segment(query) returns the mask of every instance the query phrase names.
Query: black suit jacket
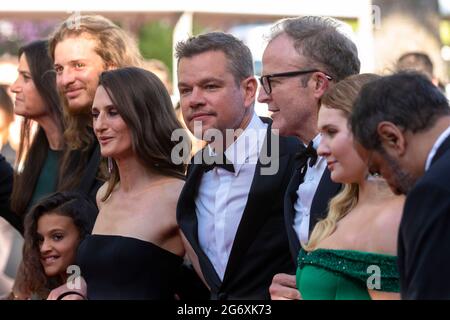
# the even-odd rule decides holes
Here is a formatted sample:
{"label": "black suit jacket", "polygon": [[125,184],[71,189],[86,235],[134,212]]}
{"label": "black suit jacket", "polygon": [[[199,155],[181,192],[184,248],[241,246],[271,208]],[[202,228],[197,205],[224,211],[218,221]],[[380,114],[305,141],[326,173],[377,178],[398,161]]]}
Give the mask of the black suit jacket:
{"label": "black suit jacket", "polygon": [[440,147],[433,159],[430,167],[410,191],[407,196],[399,232],[398,251],[398,260],[400,276],[400,283],[402,299],[450,299],[450,137],[448,137]]}
{"label": "black suit jacket", "polygon": [[[298,198],[297,194],[298,186],[303,182],[299,172],[300,167],[297,167],[290,181],[284,198],[284,209],[285,221],[292,259],[296,268],[297,262],[297,257],[301,248],[300,242],[293,226],[294,224],[295,212],[294,205]],[[333,182],[330,177],[330,173],[328,169],[325,169],[320,181],[312,202],[310,214],[310,224],[309,228],[310,234],[316,223],[321,219],[325,218],[328,212],[328,206],[329,200],[335,196],[341,190],[341,185]]]}
{"label": "black suit jacket", "polygon": [[[283,272],[291,272],[293,268],[290,256],[283,215],[283,196],[293,171],[294,155],[299,146],[298,139],[292,138],[279,137],[279,158],[271,158],[272,165],[278,160],[279,170],[273,175],[261,175],[260,170],[263,166],[260,158],[257,164],[247,203],[238,227],[224,276],[222,282],[218,276],[211,262],[200,246],[198,239],[198,223],[195,208],[195,201],[203,171],[201,164],[191,164],[188,169],[187,179],[180,196],[177,208],[177,219],[181,229],[197,255],[203,275],[211,290],[211,299],[269,299],[270,297],[268,289],[275,274]],[[265,154],[264,147],[268,146],[270,155],[270,141],[274,138],[269,127],[266,137],[267,142],[264,146],[261,154]]]}
{"label": "black suit jacket", "polygon": [[[85,167],[82,174],[82,177],[78,186],[74,191],[87,195],[92,202],[96,205],[96,196],[98,189],[102,186],[105,181],[102,177],[99,177],[100,173],[101,158],[100,146],[96,138],[93,144],[86,150],[82,152],[78,150],[71,151],[71,157],[69,168],[73,168],[75,171],[80,161],[86,161],[85,162]],[[83,160],[82,153],[85,153],[89,156],[84,160]]]}
{"label": "black suit jacket", "polygon": [[11,225],[17,229],[21,228],[22,222],[20,217],[13,213],[10,209],[10,199],[12,191],[13,181],[13,170],[9,164],[1,154],[0,156],[0,216],[10,223]]}
{"label": "black suit jacket", "polygon": [[101,160],[100,146],[96,140],[90,157],[85,170],[83,177],[77,190],[78,192],[86,194],[92,201],[96,206],[96,195],[99,188],[103,185],[105,181],[99,177],[99,173]]}

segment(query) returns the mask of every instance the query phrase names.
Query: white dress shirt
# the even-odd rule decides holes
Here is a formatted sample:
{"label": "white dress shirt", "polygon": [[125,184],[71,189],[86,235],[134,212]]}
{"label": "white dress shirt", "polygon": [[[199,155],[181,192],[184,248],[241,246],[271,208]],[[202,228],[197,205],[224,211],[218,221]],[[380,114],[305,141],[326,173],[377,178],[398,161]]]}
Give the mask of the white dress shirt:
{"label": "white dress shirt", "polygon": [[[309,160],[308,163],[308,167],[304,178],[304,182],[300,184],[297,193],[298,198],[294,206],[295,211],[294,224],[293,226],[298,238],[302,244],[306,244],[308,242],[309,236],[310,214],[312,202],[325,169],[326,169],[327,165],[325,158],[319,156],[316,163],[313,167],[309,167]],[[313,140],[313,146],[317,151],[321,138],[320,133]],[[296,170],[297,175],[301,173]]]}
{"label": "white dress shirt", "polygon": [[450,137],[450,127],[448,127],[438,138],[434,144],[428,155],[425,167],[425,171],[427,171],[429,168],[431,164],[432,160],[442,143],[446,140],[449,135]]}
{"label": "white dress shirt", "polygon": [[198,230],[199,244],[212,263],[221,280],[223,280],[224,275],[236,233],[244,211],[255,172],[258,156],[262,148],[267,131],[267,125],[262,122],[258,116],[254,114],[249,124],[236,141],[225,150],[226,159],[234,164],[235,173],[230,172],[222,168],[217,167],[203,174],[195,201],[198,224]]}

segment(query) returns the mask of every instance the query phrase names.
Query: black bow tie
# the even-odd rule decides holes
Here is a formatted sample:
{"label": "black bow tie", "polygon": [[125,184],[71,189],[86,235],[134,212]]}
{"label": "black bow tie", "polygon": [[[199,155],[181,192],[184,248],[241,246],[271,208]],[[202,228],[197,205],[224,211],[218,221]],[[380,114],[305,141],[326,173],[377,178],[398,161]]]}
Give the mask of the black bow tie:
{"label": "black bow tie", "polygon": [[233,173],[235,172],[234,165],[230,162],[228,160],[225,156],[223,153],[220,157],[220,155],[212,157],[209,157],[208,162],[211,164],[203,163],[203,168],[205,173],[211,170],[215,167],[223,168],[224,169],[228,171]]}
{"label": "black bow tie", "polygon": [[298,163],[300,168],[306,166],[308,159],[310,159],[309,162],[309,166],[312,167],[316,164],[318,156],[316,150],[313,146],[313,141],[311,141],[306,148],[304,148],[296,154],[296,159]]}

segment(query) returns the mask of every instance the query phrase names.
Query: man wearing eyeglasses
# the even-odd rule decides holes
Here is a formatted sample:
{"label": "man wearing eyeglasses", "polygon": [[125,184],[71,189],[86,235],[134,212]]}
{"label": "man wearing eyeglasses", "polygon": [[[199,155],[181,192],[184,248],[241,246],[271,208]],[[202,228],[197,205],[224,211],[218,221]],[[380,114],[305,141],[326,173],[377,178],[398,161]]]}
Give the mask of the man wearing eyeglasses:
{"label": "man wearing eyeglasses", "polygon": [[[332,183],[325,159],[318,157],[315,150],[320,142],[317,125],[317,115],[321,97],[331,84],[353,74],[359,74],[360,65],[355,44],[337,29],[343,25],[331,18],[309,16],[298,18],[284,19],[275,24],[262,60],[263,66],[258,99],[259,103],[267,103],[273,120],[272,129],[278,129],[281,136],[295,136],[307,147],[300,150],[298,168],[292,177],[286,193],[284,206],[285,220],[293,262],[296,263],[301,244],[307,242],[316,222],[326,216],[328,201],[339,191],[340,186]],[[277,274],[273,279],[270,291],[272,299],[300,299],[300,294],[296,287],[295,275]]]}

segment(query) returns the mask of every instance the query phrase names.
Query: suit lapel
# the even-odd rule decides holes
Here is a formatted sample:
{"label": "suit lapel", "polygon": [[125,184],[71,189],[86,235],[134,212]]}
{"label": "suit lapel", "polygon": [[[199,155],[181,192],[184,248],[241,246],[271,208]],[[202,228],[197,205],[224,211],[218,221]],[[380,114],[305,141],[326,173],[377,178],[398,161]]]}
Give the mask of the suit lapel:
{"label": "suit lapel", "polygon": [[320,181],[312,202],[310,214],[310,222],[309,229],[310,235],[317,221],[326,217],[328,212],[328,208],[329,200],[337,194],[341,188],[341,185],[333,182],[331,179],[329,170],[325,169]]}
{"label": "suit lapel", "polygon": [[300,170],[296,169],[293,174],[288,185],[286,193],[284,199],[284,208],[285,224],[287,232],[291,254],[295,263],[300,247],[300,242],[293,226],[295,217],[295,210],[294,205],[298,198],[297,191],[300,184]]}
{"label": "suit lapel", "polygon": [[89,193],[94,182],[97,178],[97,172],[98,172],[101,160],[100,146],[96,139],[92,149],[92,153],[85,169],[83,177],[79,186],[77,190],[82,193]]}
{"label": "suit lapel", "polygon": [[217,291],[221,284],[220,279],[211,262],[199,244],[198,235],[198,222],[195,207],[195,200],[203,173],[202,164],[191,164],[187,177],[185,185],[180,195],[177,207],[177,218],[179,225],[187,239],[196,253],[200,262],[202,271],[210,286],[213,292]]}
{"label": "suit lapel", "polygon": [[[266,136],[255,171],[247,202],[236,234],[224,276],[223,285],[231,278],[234,271],[239,271],[238,267],[243,257],[254,240],[260,229],[267,220],[267,215],[271,214],[271,210],[266,210],[265,206],[269,205],[268,192],[273,187],[274,179],[278,176],[281,169],[274,175],[261,175],[261,168],[273,165],[278,161],[279,168],[285,168],[288,164],[289,158],[288,154],[280,154],[278,159],[271,156],[270,163],[266,165],[261,165],[261,154],[271,155],[270,147],[272,137],[271,128],[269,125]],[[283,149],[280,145],[280,150]]]}
{"label": "suit lapel", "polygon": [[[284,200],[284,210],[286,227],[292,258],[296,261],[300,247],[301,249],[300,242],[293,226],[296,214],[294,205],[298,198],[297,191],[299,186],[303,181],[304,175],[306,171],[303,172],[303,176],[302,178],[301,168],[307,164],[297,163],[296,168],[287,188],[286,194]],[[330,177],[330,173],[328,169],[325,169],[317,188],[311,205],[309,233],[310,234],[316,223],[327,215],[328,211],[328,201],[337,194],[340,189],[341,185],[333,182]]]}

